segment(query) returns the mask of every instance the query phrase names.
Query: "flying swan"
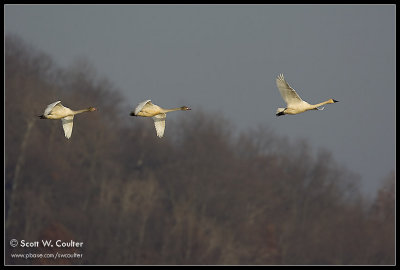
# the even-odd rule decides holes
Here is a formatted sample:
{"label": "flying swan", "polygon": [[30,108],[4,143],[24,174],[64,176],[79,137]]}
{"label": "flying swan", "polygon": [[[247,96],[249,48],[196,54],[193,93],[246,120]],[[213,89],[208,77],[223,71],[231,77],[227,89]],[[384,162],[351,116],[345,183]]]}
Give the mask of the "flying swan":
{"label": "flying swan", "polygon": [[319,107],[326,104],[334,103],[339,102],[334,99],[330,99],[326,101],[313,105],[306,102],[302,100],[296,92],[285,80],[283,74],[280,74],[276,79],[276,83],[282,97],[287,104],[287,108],[278,108],[276,114],[278,116],[289,114],[298,114],[310,110],[323,110],[325,107],[319,108]]}
{"label": "flying swan", "polygon": [[180,107],[171,109],[166,109],[162,108],[159,106],[152,103],[151,100],[147,100],[138,104],[134,111],[133,110],[130,114],[131,116],[152,117],[154,121],[155,127],[157,134],[158,137],[162,138],[164,133],[165,127],[166,113],[169,112],[182,110],[183,111],[191,110],[189,107],[185,106]]}
{"label": "flying swan", "polygon": [[73,126],[73,121],[74,115],[85,112],[91,112],[96,110],[96,108],[92,107],[85,109],[75,111],[70,109],[66,107],[61,104],[61,101],[57,101],[53,103],[49,105],[48,105],[43,114],[39,116],[39,118],[44,119],[61,119],[64,132],[66,138],[68,139],[71,137]]}

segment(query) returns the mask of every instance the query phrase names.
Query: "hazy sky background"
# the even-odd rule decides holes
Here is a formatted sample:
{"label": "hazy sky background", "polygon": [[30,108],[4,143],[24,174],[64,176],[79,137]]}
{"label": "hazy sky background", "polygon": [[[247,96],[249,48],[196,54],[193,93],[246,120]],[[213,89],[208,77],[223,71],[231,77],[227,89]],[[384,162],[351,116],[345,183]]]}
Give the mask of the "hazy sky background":
{"label": "hazy sky background", "polygon": [[[365,194],[373,195],[380,183],[395,166],[395,5],[4,5],[5,32],[19,35],[24,41],[51,56],[60,67],[69,67],[79,58],[87,59],[100,74],[115,84],[121,91],[132,108],[145,99],[151,99],[154,103],[164,107],[191,106],[193,114],[199,109],[222,114],[239,130],[253,129],[262,126],[268,127],[280,135],[286,135],[292,140],[304,137],[316,152],[321,148],[331,151],[335,160],[362,177],[360,185]],[[324,111],[313,111],[293,116],[275,117],[276,108],[286,106],[276,86],[275,77],[282,72],[287,80],[303,99],[313,104],[333,98],[341,102],[326,105]],[[51,101],[44,98],[44,107]]]}

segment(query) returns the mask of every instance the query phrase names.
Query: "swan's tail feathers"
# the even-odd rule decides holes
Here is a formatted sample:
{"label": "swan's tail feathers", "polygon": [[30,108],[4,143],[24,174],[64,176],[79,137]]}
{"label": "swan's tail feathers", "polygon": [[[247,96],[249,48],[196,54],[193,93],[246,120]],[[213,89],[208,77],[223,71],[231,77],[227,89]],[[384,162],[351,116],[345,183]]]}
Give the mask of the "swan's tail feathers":
{"label": "swan's tail feathers", "polygon": [[284,112],[286,108],[278,108],[276,112],[276,116],[280,116],[286,114]]}

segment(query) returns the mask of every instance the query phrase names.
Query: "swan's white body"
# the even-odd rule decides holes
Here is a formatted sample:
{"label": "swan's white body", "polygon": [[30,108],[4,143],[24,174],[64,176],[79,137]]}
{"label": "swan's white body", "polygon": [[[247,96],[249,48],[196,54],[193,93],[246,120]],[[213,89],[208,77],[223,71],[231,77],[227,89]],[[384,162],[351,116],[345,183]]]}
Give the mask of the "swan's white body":
{"label": "swan's white body", "polygon": [[73,121],[74,115],[84,112],[88,111],[92,111],[96,110],[95,108],[91,107],[90,107],[86,109],[75,111],[70,109],[66,107],[61,104],[61,101],[57,101],[53,103],[48,105],[43,114],[43,115],[39,116],[40,118],[45,119],[61,119],[64,132],[66,138],[68,139],[71,137],[73,126]]}
{"label": "swan's white body", "polygon": [[278,108],[276,114],[278,116],[286,114],[298,114],[304,112],[308,110],[323,110],[325,107],[320,108],[322,105],[332,103],[339,102],[333,99],[332,99],[313,105],[301,99],[294,89],[285,81],[283,74],[281,74],[277,77],[276,82],[277,86],[282,97],[287,104],[287,108]]}
{"label": "swan's white body", "polygon": [[150,117],[154,120],[154,123],[156,131],[158,137],[163,137],[165,128],[166,113],[168,112],[182,110],[190,110],[190,108],[183,106],[178,108],[168,109],[164,109],[159,106],[152,103],[151,100],[145,100],[137,105],[133,112],[130,113],[131,116],[135,116]]}
{"label": "swan's white body", "polygon": [[[138,114],[143,108],[146,104],[148,104],[148,107],[151,104],[151,105],[155,105],[150,102],[152,101],[150,100],[146,100],[138,104],[134,111],[134,114],[137,115],[138,115]],[[150,104],[149,104],[147,103],[150,103]]]}

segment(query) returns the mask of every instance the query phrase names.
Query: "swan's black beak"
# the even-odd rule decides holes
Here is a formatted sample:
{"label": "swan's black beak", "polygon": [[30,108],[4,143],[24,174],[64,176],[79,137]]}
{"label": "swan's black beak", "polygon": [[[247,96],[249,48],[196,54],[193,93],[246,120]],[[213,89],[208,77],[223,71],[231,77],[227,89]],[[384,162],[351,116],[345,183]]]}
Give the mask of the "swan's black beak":
{"label": "swan's black beak", "polygon": [[130,116],[135,116],[134,112],[132,112],[131,111]]}
{"label": "swan's black beak", "polygon": [[334,99],[333,100],[334,103],[338,102],[340,102]]}

